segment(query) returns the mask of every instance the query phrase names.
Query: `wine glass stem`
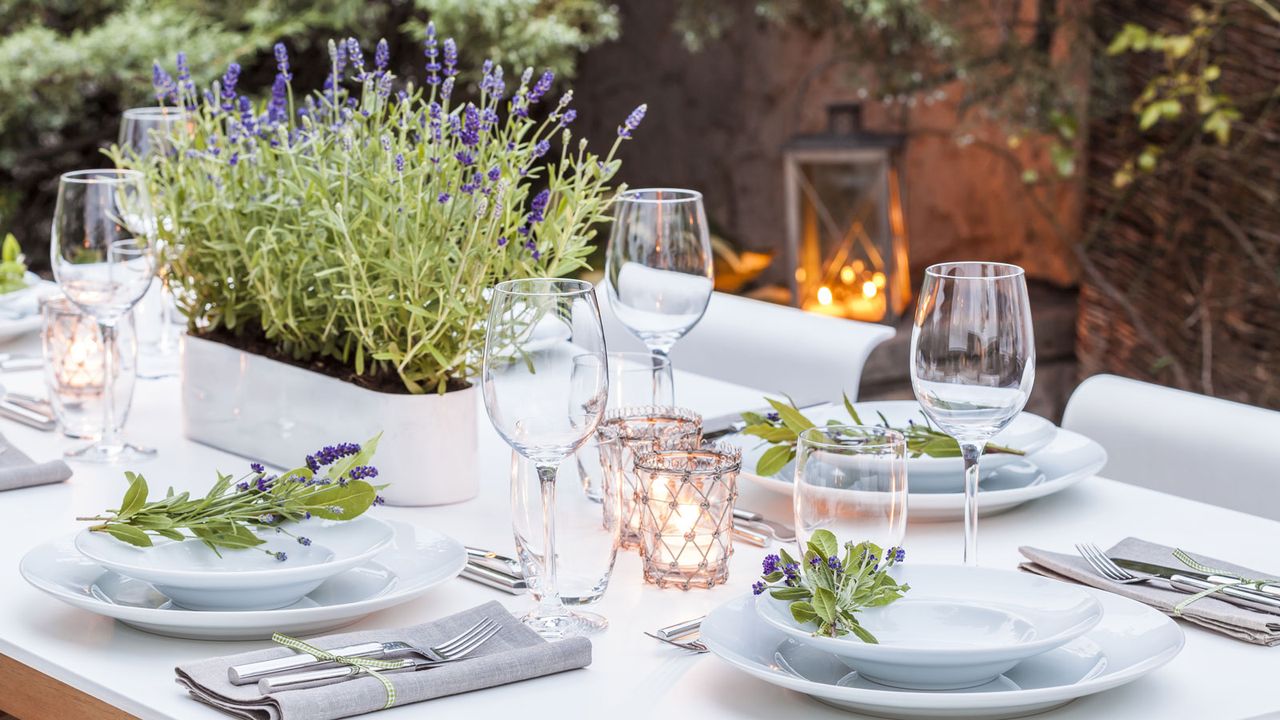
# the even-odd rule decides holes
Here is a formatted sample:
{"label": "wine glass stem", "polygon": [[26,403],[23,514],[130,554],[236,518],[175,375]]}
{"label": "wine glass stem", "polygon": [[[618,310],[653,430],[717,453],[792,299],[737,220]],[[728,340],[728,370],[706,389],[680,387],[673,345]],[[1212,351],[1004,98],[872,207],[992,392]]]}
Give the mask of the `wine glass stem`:
{"label": "wine glass stem", "polygon": [[544,562],[540,604],[545,615],[559,614],[561,605],[557,577],[557,564],[555,542],[555,484],[558,468],[553,465],[539,465],[537,467],[542,501]]}
{"label": "wine glass stem", "polygon": [[965,494],[964,521],[965,544],[964,549],[964,565],[973,566],[977,564],[976,549],[976,538],[978,517],[977,508],[977,498],[979,482],[979,461],[986,442],[961,442],[960,445],[964,462],[965,474],[964,490]]}
{"label": "wine glass stem", "polygon": [[100,445],[105,448],[111,448],[118,445],[115,405],[115,389],[117,337],[117,329],[114,323],[105,323],[100,322],[99,326],[103,345],[103,409],[102,416],[103,427],[101,436]]}

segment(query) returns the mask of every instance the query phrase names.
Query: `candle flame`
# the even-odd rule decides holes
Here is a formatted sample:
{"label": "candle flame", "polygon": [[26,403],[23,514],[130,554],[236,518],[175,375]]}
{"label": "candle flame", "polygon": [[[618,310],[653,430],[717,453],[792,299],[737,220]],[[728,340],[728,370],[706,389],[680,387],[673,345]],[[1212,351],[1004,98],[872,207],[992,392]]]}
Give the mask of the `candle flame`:
{"label": "candle flame", "polygon": [[833,300],[832,290],[826,286],[821,286],[817,292],[817,299],[820,305],[828,306],[832,304]]}
{"label": "candle flame", "polygon": [[877,295],[878,291],[877,285],[872,281],[865,281],[862,286],[862,293],[867,299],[873,298]]}

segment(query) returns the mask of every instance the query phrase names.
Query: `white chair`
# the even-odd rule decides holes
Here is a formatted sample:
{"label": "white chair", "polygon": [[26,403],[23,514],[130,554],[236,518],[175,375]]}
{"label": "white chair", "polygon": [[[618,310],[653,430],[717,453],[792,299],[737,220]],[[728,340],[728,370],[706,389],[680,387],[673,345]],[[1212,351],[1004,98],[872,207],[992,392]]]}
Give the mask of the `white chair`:
{"label": "white chair", "polygon": [[[888,326],[829,317],[725,293],[715,292],[701,321],[676,344],[671,355],[674,368],[787,396],[802,406],[826,400],[839,400],[841,391],[856,399],[864,363],[874,347],[893,337],[896,331]],[[605,290],[602,283],[597,289],[609,350],[644,351],[644,346],[614,316]]]}
{"label": "white chair", "polygon": [[1280,520],[1280,413],[1264,409],[1110,375],[1097,375],[1086,380],[1071,394],[1061,426],[1092,438],[1103,445],[1110,459],[1101,474],[1113,479],[1273,519]]}

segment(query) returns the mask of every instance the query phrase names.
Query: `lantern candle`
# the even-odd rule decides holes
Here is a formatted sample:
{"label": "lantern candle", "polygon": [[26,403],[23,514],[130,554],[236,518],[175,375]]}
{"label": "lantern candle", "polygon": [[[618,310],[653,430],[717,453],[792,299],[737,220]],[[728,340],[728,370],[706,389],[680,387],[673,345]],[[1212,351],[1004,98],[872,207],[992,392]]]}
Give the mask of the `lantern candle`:
{"label": "lantern candle", "polygon": [[[701,443],[701,417],[698,413],[680,408],[663,406],[637,406],[619,408],[608,413],[601,427],[616,435],[619,441],[616,462],[606,472],[606,493],[618,493],[618,521],[622,523],[620,538],[621,547],[628,548],[637,547],[640,539],[641,513],[636,501],[638,490],[635,469],[635,459],[639,455],[665,449],[696,449]],[[605,503],[605,526],[614,521],[609,516],[610,503]]]}
{"label": "lantern candle", "polygon": [[727,581],[729,559],[732,554],[733,506],[736,496],[736,478],[741,462],[741,450],[717,445],[694,450],[662,450],[637,457],[635,461],[642,521],[640,546],[646,581],[664,587],[710,587]]}
{"label": "lantern candle", "polygon": [[[64,434],[78,438],[97,438],[102,432],[105,369],[105,347],[98,323],[63,296],[44,300],[40,303],[43,322],[42,334],[45,380],[51,405]],[[123,420],[132,394],[137,348],[132,316],[128,315],[117,327],[114,359],[117,417]]]}

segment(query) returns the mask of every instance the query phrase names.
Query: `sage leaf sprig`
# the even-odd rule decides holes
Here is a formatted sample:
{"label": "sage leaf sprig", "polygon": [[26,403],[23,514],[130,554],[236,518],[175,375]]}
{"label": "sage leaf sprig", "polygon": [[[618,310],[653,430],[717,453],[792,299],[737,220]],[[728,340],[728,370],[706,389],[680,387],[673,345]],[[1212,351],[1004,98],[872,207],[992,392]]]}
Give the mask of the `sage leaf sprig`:
{"label": "sage leaf sprig", "polygon": [[841,548],[835,535],[828,530],[818,530],[809,538],[802,561],[795,560],[782,548],[777,555],[767,555],[762,563],[763,577],[752,586],[754,594],[759,595],[767,591],[773,599],[791,601],[789,608],[793,618],[799,623],[816,625],[815,635],[837,637],[852,633],[864,642],[878,645],[877,639],[861,625],[856,615],[865,608],[885,606],[901,598],[911,588],[907,583],[899,584],[887,571],[905,559],[905,550],[897,547],[885,551],[871,542],[856,543],[849,541]]}
{"label": "sage leaf sprig", "polygon": [[[745,424],[743,434],[760,438],[771,447],[763,453],[757,462],[756,474],[768,477],[776,474],[796,457],[796,444],[799,434],[818,425],[803,414],[794,403],[765,398],[775,411],[764,415],[751,412],[741,413]],[[902,432],[906,439],[908,453],[913,458],[924,456],[939,458],[961,457],[959,444],[950,436],[932,426],[922,411],[923,422],[908,421],[907,427],[893,428],[882,413],[877,413],[882,427]],[[988,442],[985,452],[1024,455],[1025,451]],[[855,425],[865,425],[846,394],[843,398],[844,408]],[[826,422],[826,427],[848,424],[839,420],[833,419]]]}
{"label": "sage leaf sprig", "polygon": [[24,256],[17,240],[12,233],[7,233],[0,248],[0,295],[25,288],[26,286],[25,276],[27,269]]}
{"label": "sage leaf sprig", "polygon": [[[198,539],[221,557],[220,550],[253,548],[267,541],[258,532],[268,529],[293,536],[303,546],[311,544],[308,538],[291,533],[285,524],[315,517],[332,520],[352,520],[382,501],[377,491],[386,485],[375,486],[366,481],[378,475],[371,463],[380,435],[363,444],[345,443],[326,447],[305,459],[305,464],[279,475],[269,475],[262,464],[253,463],[249,472],[238,478],[219,472],[212,488],[201,498],[193,498],[188,491],[177,493],[171,486],[163,499],[149,501],[149,488],[143,475],[126,471],[128,487],[119,506],[92,517],[80,517],[76,520],[96,523],[89,530],[106,533],[119,540],[140,547],[153,547],[153,536],[178,541]],[[262,550],[282,561],[287,560],[286,552]]]}

